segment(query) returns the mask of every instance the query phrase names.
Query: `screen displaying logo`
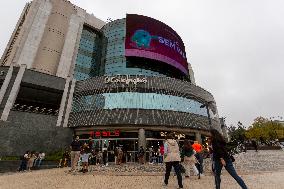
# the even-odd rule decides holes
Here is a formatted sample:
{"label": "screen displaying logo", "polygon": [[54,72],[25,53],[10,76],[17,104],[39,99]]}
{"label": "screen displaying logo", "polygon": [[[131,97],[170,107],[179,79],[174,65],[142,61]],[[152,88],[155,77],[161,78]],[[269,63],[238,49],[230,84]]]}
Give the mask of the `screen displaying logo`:
{"label": "screen displaying logo", "polygon": [[154,50],[153,48],[151,49],[151,43],[152,39],[157,39],[157,36],[152,36],[149,32],[142,29],[137,29],[139,30],[136,30],[131,38],[131,42],[132,42],[130,45],[136,48],[142,49],[146,49],[150,50],[148,49]]}
{"label": "screen displaying logo", "polygon": [[164,62],[173,66],[180,70],[188,76],[188,65],[186,57],[185,48],[183,43],[180,37],[175,31],[165,24],[157,20],[144,16],[132,14],[128,14],[126,18],[126,28],[125,51],[125,56],[130,56],[147,58]]}

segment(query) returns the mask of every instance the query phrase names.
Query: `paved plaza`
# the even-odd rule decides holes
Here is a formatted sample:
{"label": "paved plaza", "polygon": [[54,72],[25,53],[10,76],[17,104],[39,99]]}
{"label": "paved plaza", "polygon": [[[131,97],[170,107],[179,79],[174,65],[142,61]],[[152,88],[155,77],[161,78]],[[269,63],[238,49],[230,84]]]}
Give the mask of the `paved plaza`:
{"label": "paved plaza", "polygon": [[[102,168],[98,166],[94,166],[90,172],[86,173],[68,173],[69,168],[44,170],[20,173],[8,173],[0,175],[0,189],[13,189],[15,188],[28,189],[48,188],[46,189],[77,188],[89,189],[93,188],[106,189],[157,189],[162,188],[163,174],[163,165],[147,165],[141,166],[136,164],[130,165],[114,166],[110,166],[106,168]],[[247,153],[236,156],[236,166],[239,173],[250,189],[284,189],[284,151],[261,151],[257,153],[250,151]],[[184,179],[184,188],[197,189],[209,189],[214,188],[214,179],[208,168],[206,166],[205,176],[198,180],[196,176],[192,176],[188,179]],[[226,189],[236,189],[240,188],[234,180],[224,170],[222,177],[222,184],[221,188]],[[176,177],[171,176],[169,182],[168,189],[173,189],[177,187]]]}

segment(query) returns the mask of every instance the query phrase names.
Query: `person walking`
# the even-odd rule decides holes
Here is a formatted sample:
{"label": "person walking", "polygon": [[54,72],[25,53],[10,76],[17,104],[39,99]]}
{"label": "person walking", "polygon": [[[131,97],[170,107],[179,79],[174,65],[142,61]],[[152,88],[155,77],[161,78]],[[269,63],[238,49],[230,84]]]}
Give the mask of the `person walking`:
{"label": "person walking", "polygon": [[200,176],[204,176],[203,171],[203,160],[202,151],[203,149],[201,143],[200,145],[198,141],[194,141],[194,144],[192,146],[196,153],[195,156],[198,162],[198,163],[195,164],[195,165],[198,169],[199,174]]}
{"label": "person walking", "polygon": [[138,159],[140,164],[144,164],[144,156],[145,152],[143,146],[140,146],[138,153]]}
{"label": "person walking", "polygon": [[197,176],[199,173],[195,165],[197,162],[198,164],[197,158],[196,160],[195,153],[196,153],[193,149],[191,144],[189,140],[185,139],[187,140],[184,140],[184,145],[181,152],[181,158],[183,159],[183,163],[185,168],[185,177],[188,178],[189,178],[190,174],[191,167],[193,171]]}
{"label": "person walking", "polygon": [[256,140],[252,140],[252,145],[255,150],[255,152],[258,152],[258,146]]}
{"label": "person walking", "polygon": [[181,162],[179,146],[176,140],[175,141],[175,137],[174,133],[171,133],[166,136],[166,140],[164,146],[164,161],[166,165],[166,171],[163,185],[166,186],[168,185],[168,182],[170,174],[172,167],[174,167],[175,173],[176,173],[178,182],[179,188],[183,188],[181,172],[180,167],[180,160]]}
{"label": "person walking", "polygon": [[216,129],[212,129],[211,131],[210,129],[213,154],[214,171],[215,181],[215,185],[216,189],[220,189],[221,181],[221,171],[224,165],[225,168],[228,172],[237,182],[241,187],[243,189],[247,189],[247,187],[242,178],[238,176],[236,172],[229,154],[226,148],[226,143],[223,137]]}
{"label": "person walking", "polygon": [[73,140],[70,146],[71,150],[71,168],[70,172],[72,171],[76,171],[75,170],[76,167],[80,156],[81,144],[79,140],[79,136],[76,136],[75,140]]}

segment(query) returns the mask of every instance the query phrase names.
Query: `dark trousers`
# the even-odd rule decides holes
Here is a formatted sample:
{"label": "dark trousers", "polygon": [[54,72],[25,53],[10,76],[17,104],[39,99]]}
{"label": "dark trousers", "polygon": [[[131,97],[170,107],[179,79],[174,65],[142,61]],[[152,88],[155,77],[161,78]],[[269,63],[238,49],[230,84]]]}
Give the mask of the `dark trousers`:
{"label": "dark trousers", "polygon": [[19,171],[23,171],[27,169],[27,160],[22,160],[21,163],[19,170]]}
{"label": "dark trousers", "polygon": [[105,156],[107,155],[103,156],[103,164],[106,165],[107,161],[107,156]]}
{"label": "dark trousers", "polygon": [[197,167],[197,168],[200,174],[203,174],[203,158],[201,154],[200,153],[196,153],[198,154],[195,154],[195,156],[198,161],[199,162],[194,165]]}
{"label": "dark trousers", "polygon": [[180,165],[178,161],[173,161],[175,162],[166,162],[166,170],[164,183],[167,185],[168,183],[169,178],[172,167],[174,167],[175,172],[177,176],[178,184],[180,188],[183,188],[182,179],[180,167]]}
{"label": "dark trousers", "polygon": [[[235,170],[235,169],[231,160],[229,159],[230,160],[226,160],[226,164],[225,168],[228,172],[237,182],[241,187],[243,189],[247,189],[247,187],[243,180],[238,175]],[[214,167],[215,179],[215,183],[216,189],[220,189],[221,181],[221,171],[223,167],[221,161],[216,160],[218,161],[214,161]]]}

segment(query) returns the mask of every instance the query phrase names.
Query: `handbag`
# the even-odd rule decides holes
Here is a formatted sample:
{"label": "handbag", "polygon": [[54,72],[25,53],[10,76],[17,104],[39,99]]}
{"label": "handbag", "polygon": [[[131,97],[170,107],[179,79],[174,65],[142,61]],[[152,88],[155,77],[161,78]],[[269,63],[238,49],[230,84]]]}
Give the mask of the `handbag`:
{"label": "handbag", "polygon": [[181,173],[185,173],[186,171],[185,167],[181,164],[180,165],[180,171]]}
{"label": "handbag", "polygon": [[230,155],[230,158],[232,162],[235,162],[235,159],[233,155]]}

